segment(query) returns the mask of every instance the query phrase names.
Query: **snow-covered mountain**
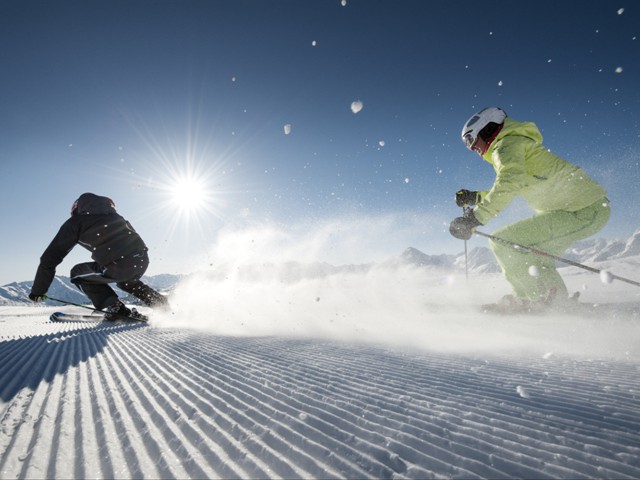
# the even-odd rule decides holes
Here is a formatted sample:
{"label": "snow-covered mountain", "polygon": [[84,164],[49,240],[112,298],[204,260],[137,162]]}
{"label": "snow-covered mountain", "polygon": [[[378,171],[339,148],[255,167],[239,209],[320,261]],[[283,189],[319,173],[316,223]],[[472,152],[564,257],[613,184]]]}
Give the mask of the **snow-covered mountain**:
{"label": "snow-covered mountain", "polygon": [[399,258],[399,263],[405,264],[409,264],[421,267],[433,267],[447,269],[453,268],[455,260],[455,256],[443,254],[439,255],[428,255],[413,247],[410,247],[405,250]]}
{"label": "snow-covered mountain", "polygon": [[[236,278],[248,280],[272,279],[280,282],[291,283],[304,279],[316,279],[344,273],[364,273],[379,265],[388,268],[400,268],[409,266],[452,273],[460,273],[466,270],[473,274],[498,273],[500,269],[491,251],[485,247],[476,247],[469,250],[466,256],[462,253],[457,255],[445,254],[427,254],[414,247],[409,247],[397,257],[392,258],[380,263],[334,265],[324,262],[305,263],[292,261],[279,264],[267,262],[257,264],[235,265],[221,265],[206,274],[207,278],[222,280],[232,275]],[[640,229],[627,240],[607,240],[599,238],[578,242],[564,254],[564,258],[589,265],[594,263],[622,259],[640,254]],[[0,286],[0,305],[18,305],[27,303],[32,281],[22,281]],[[48,293],[52,297],[75,303],[86,303],[86,297],[64,276],[57,276]],[[167,274],[144,277],[144,281],[153,288],[163,292],[168,292],[174,289],[183,276]],[[126,298],[129,303],[136,303],[136,299]],[[124,293],[118,292],[125,298]],[[566,266],[560,263],[559,267]]]}
{"label": "snow-covered mountain", "polygon": [[[21,282],[14,282],[4,286],[0,287],[0,305],[15,305],[30,302],[27,295],[31,292],[32,281],[25,281]],[[55,298],[60,298],[66,301],[76,303],[82,303],[86,302],[86,296],[81,292],[70,282],[68,277],[60,276],[56,276],[49,289],[48,295]]]}
{"label": "snow-covered mountain", "polygon": [[[74,285],[70,281],[69,277],[63,276],[56,276],[52,284],[47,293],[48,296],[66,301],[67,302],[85,304],[88,298]],[[28,298],[33,281],[23,281],[21,282],[14,282],[0,287],[0,305],[14,305],[29,304],[32,302]],[[182,277],[178,275],[162,274],[160,275],[144,277],[144,281],[158,291],[164,292],[172,290]],[[114,286],[115,290],[123,297],[127,297],[125,293],[120,291]],[[132,303],[136,303],[134,299],[127,298],[127,302]],[[47,301],[45,304],[56,305],[56,302]]]}
{"label": "snow-covered mountain", "polygon": [[[292,261],[279,264],[269,262],[239,265],[233,264],[225,264],[205,273],[207,279],[223,280],[231,276],[240,280],[273,280],[286,283],[292,283],[305,279],[318,279],[340,274],[359,273],[366,273],[379,264],[373,263],[361,264],[333,265],[325,262],[307,263]],[[410,266],[421,268],[443,270],[449,272],[458,271],[465,268],[464,255],[428,255],[413,247],[409,247],[399,256],[385,261],[380,264],[387,268],[400,268]],[[0,288],[0,305],[18,305],[31,303],[28,297],[33,281],[13,282]],[[48,293],[51,297],[74,303],[86,303],[87,299],[70,281],[69,277],[57,276]],[[468,259],[470,271],[477,273],[497,272],[499,269],[491,252],[486,248],[481,247],[470,250]],[[153,288],[165,293],[173,290],[183,277],[178,275],[164,274],[153,276],[146,276],[142,279]],[[136,298],[127,298],[126,294],[113,287],[129,303],[136,303]],[[54,301],[47,304],[56,305]]]}
{"label": "snow-covered mountain", "polygon": [[598,262],[620,259],[633,256],[640,255],[640,229],[626,240],[605,240],[600,238],[581,241],[576,243],[564,256],[569,259],[583,263]]}
{"label": "snow-covered mountain", "polygon": [[[501,271],[497,263],[493,254],[488,248],[480,247],[470,249],[465,259],[465,254],[451,255],[428,255],[415,248],[410,247],[402,253],[398,260],[403,263],[424,267],[450,269],[454,271],[460,271],[468,268],[471,273],[496,273]],[[637,230],[628,240],[608,240],[600,238],[590,239],[578,242],[562,256],[576,262],[587,264],[617,260],[640,255],[640,230]],[[566,264],[559,263],[558,268],[566,267]]]}

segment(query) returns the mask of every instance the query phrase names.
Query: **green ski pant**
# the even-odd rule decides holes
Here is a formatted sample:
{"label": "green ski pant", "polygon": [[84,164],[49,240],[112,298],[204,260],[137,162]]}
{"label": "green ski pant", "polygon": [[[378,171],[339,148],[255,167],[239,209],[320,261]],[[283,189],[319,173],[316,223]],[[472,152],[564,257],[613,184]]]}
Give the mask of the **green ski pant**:
{"label": "green ski pant", "polygon": [[[517,222],[497,230],[494,235],[500,238],[534,248],[559,257],[573,242],[592,236],[606,225],[610,216],[609,199],[604,198],[576,212],[556,211],[541,213],[522,221]],[[568,294],[565,284],[557,271],[554,259],[533,253],[528,253],[497,241],[490,241],[490,246],[506,278],[512,286],[514,295],[536,301],[554,294],[559,298],[566,298]]]}

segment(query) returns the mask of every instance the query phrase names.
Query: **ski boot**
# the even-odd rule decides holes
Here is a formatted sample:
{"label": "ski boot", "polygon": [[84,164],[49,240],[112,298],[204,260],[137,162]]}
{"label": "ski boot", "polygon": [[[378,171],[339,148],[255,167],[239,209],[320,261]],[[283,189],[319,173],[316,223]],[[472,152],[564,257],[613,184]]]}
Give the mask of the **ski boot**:
{"label": "ski boot", "polygon": [[136,310],[135,308],[131,309],[127,307],[119,300],[105,310],[104,321],[112,322],[117,321],[147,321],[147,318]]}

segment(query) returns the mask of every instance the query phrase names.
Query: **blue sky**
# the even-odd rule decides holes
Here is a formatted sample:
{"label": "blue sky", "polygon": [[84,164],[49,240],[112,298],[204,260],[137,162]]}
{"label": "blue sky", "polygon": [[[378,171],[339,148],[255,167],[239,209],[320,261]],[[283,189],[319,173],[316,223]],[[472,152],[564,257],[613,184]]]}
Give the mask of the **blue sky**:
{"label": "blue sky", "polygon": [[[330,224],[360,235],[358,248],[336,250],[361,253],[343,261],[369,261],[368,255],[396,255],[409,245],[430,253],[460,253],[462,244],[448,235],[446,224],[460,212],[451,199],[458,188],[488,189],[494,177],[490,166],[463,147],[458,135],[468,116],[488,105],[502,106],[512,118],[537,122],[547,147],[581,166],[607,187],[612,201],[612,220],[600,236],[622,239],[640,228],[640,213],[635,201],[640,171],[640,5],[632,1],[539,2],[446,2],[390,0],[254,1],[57,1],[5,0],[0,3],[0,197],[3,207],[0,284],[33,278],[40,255],[67,216],[73,199],[87,191],[110,196],[147,242],[152,259],[151,274],[193,270],[223,231],[258,231],[265,224],[288,233],[293,239]],[[200,206],[189,209],[175,201],[175,184],[186,177],[198,182],[204,191]],[[517,203],[486,231],[529,213]],[[57,273],[67,275],[72,264],[89,258],[79,246]],[[359,99],[363,109],[355,115],[349,106]],[[367,223],[387,225],[367,232]]]}

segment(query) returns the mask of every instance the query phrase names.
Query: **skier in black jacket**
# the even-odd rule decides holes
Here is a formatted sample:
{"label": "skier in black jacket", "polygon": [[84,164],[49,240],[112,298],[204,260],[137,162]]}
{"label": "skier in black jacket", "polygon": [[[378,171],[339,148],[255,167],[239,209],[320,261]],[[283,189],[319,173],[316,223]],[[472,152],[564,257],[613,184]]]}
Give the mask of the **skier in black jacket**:
{"label": "skier in black jacket", "polygon": [[114,203],[111,199],[91,193],[83,193],[73,204],[71,216],[61,227],[59,231],[41,257],[29,298],[35,302],[42,301],[54,277],[58,266],[75,245],[79,244],[91,252],[92,262],[78,264],[72,268],[70,281],[89,297],[96,309],[101,310],[106,309],[105,320],[116,320],[124,316],[136,316],[137,312],[129,309],[121,302],[109,283],[116,283],[120,289],[135,296],[151,307],[168,305],[166,298],[145,284],[140,279],[147,269],[149,262],[146,245],[130,224],[116,212]]}

